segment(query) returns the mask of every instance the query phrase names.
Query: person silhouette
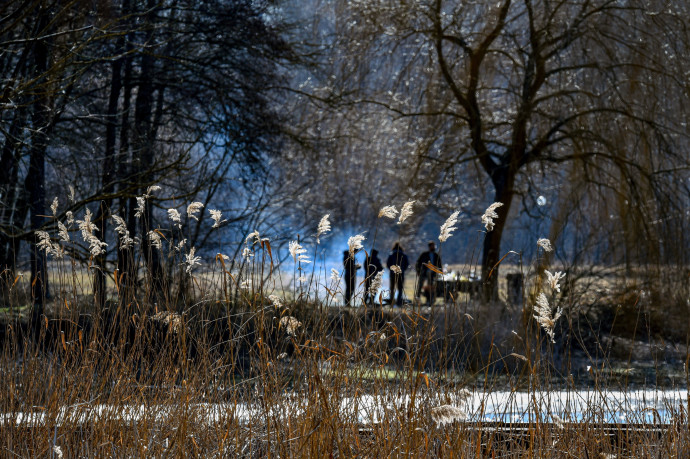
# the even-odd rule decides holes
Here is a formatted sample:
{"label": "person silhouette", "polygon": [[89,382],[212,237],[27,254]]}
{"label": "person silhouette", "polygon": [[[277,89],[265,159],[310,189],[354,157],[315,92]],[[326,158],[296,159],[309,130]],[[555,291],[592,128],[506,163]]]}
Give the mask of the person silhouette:
{"label": "person silhouette", "polygon": [[381,261],[378,256],[378,250],[372,249],[371,255],[366,257],[364,265],[365,273],[365,302],[369,302],[370,300],[375,301],[376,291],[371,296],[369,292],[373,280],[379,272],[383,271],[383,267]]}
{"label": "person silhouette", "polygon": [[[418,276],[418,280],[415,293],[415,299],[419,301],[423,289],[428,304],[430,306],[435,298],[435,286],[434,282],[435,272],[429,269],[428,265],[432,265],[441,271],[442,263],[441,258],[436,252],[435,241],[429,241],[428,246],[428,251],[422,253],[418,259],[415,266]],[[426,283],[426,288],[424,287]]]}
{"label": "person silhouette", "polygon": [[390,254],[387,259],[387,266],[390,270],[389,274],[390,278],[390,303],[393,304],[396,290],[398,291],[398,297],[395,304],[398,306],[402,306],[403,302],[404,275],[409,266],[409,261],[407,256],[404,252],[400,243],[396,242],[393,246]]}
{"label": "person silhouette", "polygon": [[350,254],[349,250],[343,251],[344,259],[343,257],[344,269],[345,291],[344,298],[345,306],[351,306],[351,300],[356,287],[356,272],[361,266],[356,263],[355,254]]}

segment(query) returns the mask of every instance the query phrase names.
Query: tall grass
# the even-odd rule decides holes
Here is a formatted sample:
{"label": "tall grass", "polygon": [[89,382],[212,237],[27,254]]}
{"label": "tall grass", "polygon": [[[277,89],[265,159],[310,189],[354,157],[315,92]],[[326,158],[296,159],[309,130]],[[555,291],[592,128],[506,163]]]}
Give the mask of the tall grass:
{"label": "tall grass", "polygon": [[[134,288],[125,289],[111,280],[105,308],[96,307],[92,282],[95,264],[80,264],[68,256],[51,262],[52,295],[40,320],[30,322],[28,281],[3,275],[4,302],[0,338],[0,445],[3,457],[264,457],[387,456],[494,457],[680,457],[688,455],[687,402],[669,401],[639,407],[633,391],[613,400],[604,396],[611,388],[626,389],[624,377],[616,379],[607,344],[598,340],[593,325],[583,334],[572,298],[555,289],[562,276],[536,272],[537,260],[526,273],[524,307],[480,303],[463,294],[427,309],[416,305],[400,309],[362,302],[362,284],[356,295],[357,308],[341,307],[341,283],[328,277],[326,268],[309,270],[306,243],[291,243],[292,261],[277,267],[278,249],[256,232],[244,239],[243,259],[231,260],[221,255],[203,262],[173,226],[169,232],[160,229],[155,233],[167,237],[162,287],[143,274]],[[586,372],[572,363],[569,348],[591,336],[596,343],[580,343],[585,350],[593,349]],[[581,401],[580,386],[596,396],[577,407],[559,404],[565,393],[573,401]],[[627,410],[626,423],[645,424],[645,429],[609,423],[611,414]],[[519,397],[524,397],[518,423],[507,424]],[[69,254],[71,243],[63,240],[45,246]],[[198,202],[187,208],[188,218],[197,218]],[[146,273],[142,253],[133,262]],[[453,218],[440,233],[448,239]],[[331,229],[321,221],[318,237]],[[221,222],[221,213],[211,213],[216,226]],[[172,212],[171,221],[178,224],[181,216]],[[497,403],[492,396],[499,391],[503,394]],[[489,413],[503,421],[486,420]],[[602,400],[619,406],[602,406]]]}

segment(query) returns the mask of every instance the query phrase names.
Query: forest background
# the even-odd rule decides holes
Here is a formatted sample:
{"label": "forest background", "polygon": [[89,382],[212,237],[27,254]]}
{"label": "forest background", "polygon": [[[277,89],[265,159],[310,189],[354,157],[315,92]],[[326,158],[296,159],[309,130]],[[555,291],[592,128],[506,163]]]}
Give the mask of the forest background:
{"label": "forest background", "polygon": [[[92,274],[96,304],[105,305],[108,284],[116,279],[132,290],[144,275],[162,290],[167,266],[175,263],[152,248],[151,231],[172,241],[173,232],[185,237],[180,256],[199,255],[210,263],[218,251],[229,254],[230,271],[243,263],[242,243],[253,230],[271,239],[278,261],[288,259],[288,241],[313,241],[320,218],[329,213],[335,231],[323,240],[316,257],[340,267],[340,256],[349,236],[362,232],[375,235],[377,248],[384,252],[400,239],[414,259],[450,214],[458,210],[458,230],[442,247],[445,263],[476,266],[484,280],[483,298],[497,298],[498,262],[512,250],[506,264],[535,258],[537,237],[548,237],[557,249],[540,264],[557,263],[573,282],[615,269],[642,290],[673,305],[676,314],[687,308],[688,271],[690,206],[688,144],[689,37],[684,3],[648,0],[625,1],[373,2],[172,1],[13,1],[3,3],[0,12],[0,262],[4,286],[24,285],[37,312],[51,292],[46,273],[49,258],[36,231],[45,231],[58,241],[61,222],[84,221],[87,208],[95,226],[96,248],[87,240],[70,245],[68,253]],[[416,201],[410,224],[377,227],[379,208]],[[502,202],[493,231],[482,231],[478,217],[491,202]],[[193,201],[222,212],[222,232],[207,211],[185,217],[185,209]],[[142,260],[135,259],[125,236],[141,246]],[[175,222],[170,209],[184,217]]]}

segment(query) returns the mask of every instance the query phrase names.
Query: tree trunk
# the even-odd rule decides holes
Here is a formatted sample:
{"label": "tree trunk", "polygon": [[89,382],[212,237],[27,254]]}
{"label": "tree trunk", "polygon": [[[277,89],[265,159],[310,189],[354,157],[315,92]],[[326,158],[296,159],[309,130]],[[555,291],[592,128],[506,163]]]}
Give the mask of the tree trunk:
{"label": "tree trunk", "polygon": [[[138,180],[143,181],[142,185],[147,186],[156,178],[151,175],[154,160],[153,156],[154,128],[152,119],[155,87],[154,82],[155,63],[152,50],[147,50],[143,54],[141,59],[138,90],[135,104],[134,123],[134,137],[135,171],[138,175]],[[158,301],[162,283],[162,269],[160,254],[156,248],[152,246],[148,234],[152,229],[152,203],[147,199],[146,210],[141,218],[142,240],[142,252],[146,263],[148,275],[147,302],[152,304]],[[148,29],[145,42],[150,45],[153,41],[155,0],[148,0],[147,4],[148,12],[146,16]]]}
{"label": "tree trunk", "polygon": [[[50,113],[48,102],[50,94],[38,96],[32,105],[32,125],[34,132],[31,139],[31,147],[29,153],[29,167],[25,182],[29,197],[31,230],[41,229],[45,221],[46,209],[45,201],[46,197],[45,188],[45,158],[47,146],[47,130]],[[34,322],[43,314],[44,300],[49,297],[49,292],[46,255],[44,251],[39,251],[35,243],[36,238],[33,234],[31,238],[30,251],[32,314]],[[34,66],[33,73],[37,76],[43,75],[48,67],[49,53],[48,44],[44,38],[35,42],[33,55],[34,59]],[[37,30],[43,33],[48,21],[48,11],[39,11],[39,24]]]}
{"label": "tree trunk", "polygon": [[495,194],[494,202],[500,202],[504,205],[497,208],[496,212],[499,217],[494,219],[494,228],[486,233],[483,245],[482,264],[482,296],[484,301],[492,301],[498,299],[499,261],[501,257],[501,241],[514,195],[514,188],[515,172],[507,171],[500,175],[494,178]]}
{"label": "tree trunk", "polygon": [[[132,164],[132,155],[130,149],[130,125],[129,120],[130,116],[133,84],[132,71],[133,66],[131,53],[134,32],[130,32],[125,44],[124,69],[122,77],[122,85],[123,97],[119,147],[119,154],[117,160],[117,174],[120,179],[127,178],[129,182],[133,181],[134,175]],[[136,290],[138,273],[135,258],[135,252],[133,248],[126,248],[121,245],[118,237],[117,263],[120,305],[127,306],[132,299]],[[136,220],[134,214],[134,210],[136,206],[136,199],[131,196],[122,196],[119,203],[120,215],[125,221],[131,237],[134,238],[136,234]],[[128,8],[131,3],[127,2]]]}
{"label": "tree trunk", "polygon": [[[111,85],[106,116],[106,124],[105,147],[102,180],[103,195],[109,196],[115,191],[114,182],[115,177],[117,121],[118,104],[122,87],[122,75],[123,57],[115,60],[112,65]],[[105,253],[96,258],[97,268],[94,274],[94,293],[97,306],[101,309],[105,306],[106,294],[106,255]],[[101,203],[95,221],[99,229],[97,236],[105,242],[107,231],[107,219],[110,214],[110,209],[112,205],[112,199],[107,197]],[[124,50],[124,40],[119,38],[116,45],[116,54],[122,54]],[[123,1],[121,14],[124,18],[129,13],[129,0]]]}
{"label": "tree trunk", "polygon": [[16,140],[25,122],[24,110],[16,110],[8,134],[5,139],[0,157],[0,208],[0,224],[3,228],[0,238],[0,271],[5,272],[9,278],[15,278],[16,260],[16,250],[20,241],[11,236],[22,226],[26,215],[26,205],[21,203],[21,190],[19,182],[20,149]]}

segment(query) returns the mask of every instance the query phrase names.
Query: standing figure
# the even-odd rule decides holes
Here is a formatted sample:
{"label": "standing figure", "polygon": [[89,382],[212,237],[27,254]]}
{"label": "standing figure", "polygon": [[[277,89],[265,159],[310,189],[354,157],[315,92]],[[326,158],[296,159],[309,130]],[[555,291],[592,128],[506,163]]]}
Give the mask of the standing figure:
{"label": "standing figure", "polygon": [[402,306],[403,302],[403,296],[404,276],[405,272],[409,266],[409,262],[408,258],[399,242],[396,242],[393,246],[392,251],[387,259],[387,267],[389,268],[390,282],[390,303],[393,304],[395,297],[396,288],[398,291],[397,306]]}
{"label": "standing figure", "polygon": [[344,252],[344,257],[343,261],[344,265],[344,278],[346,286],[344,298],[345,306],[350,306],[351,300],[356,287],[356,272],[361,266],[357,264],[354,254],[350,255],[349,249]]}
{"label": "standing figure", "polygon": [[442,262],[440,257],[435,251],[435,241],[429,241],[428,246],[428,251],[422,253],[418,259],[415,266],[418,276],[418,281],[415,294],[415,299],[419,299],[423,289],[427,300],[427,304],[430,305],[435,298],[435,288],[434,279],[435,275],[434,271],[430,270],[426,265],[432,265],[440,270],[441,270]]}
{"label": "standing figure", "polygon": [[379,272],[383,271],[383,267],[381,261],[378,256],[379,250],[373,249],[370,256],[365,257],[365,268],[365,301],[367,304],[370,300],[374,301],[376,292],[369,296],[369,292],[373,280]]}

